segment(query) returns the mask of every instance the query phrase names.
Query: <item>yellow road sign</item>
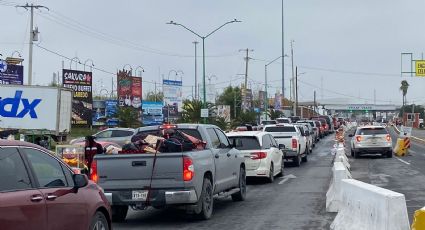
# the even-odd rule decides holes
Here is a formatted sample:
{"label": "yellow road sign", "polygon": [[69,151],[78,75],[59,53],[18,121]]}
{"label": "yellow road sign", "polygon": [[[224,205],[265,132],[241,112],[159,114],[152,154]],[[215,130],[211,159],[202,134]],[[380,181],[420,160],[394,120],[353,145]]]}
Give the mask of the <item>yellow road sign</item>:
{"label": "yellow road sign", "polygon": [[417,60],[416,62],[415,60],[415,64],[416,76],[423,77],[425,77],[425,60]]}

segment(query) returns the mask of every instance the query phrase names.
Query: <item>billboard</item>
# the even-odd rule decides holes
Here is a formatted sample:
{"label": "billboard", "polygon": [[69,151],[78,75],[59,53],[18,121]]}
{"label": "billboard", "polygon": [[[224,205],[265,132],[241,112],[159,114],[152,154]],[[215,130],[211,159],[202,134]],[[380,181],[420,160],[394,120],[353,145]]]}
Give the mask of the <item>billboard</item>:
{"label": "billboard", "polygon": [[164,102],[164,106],[177,107],[177,112],[181,112],[183,103],[182,96],[182,81],[164,80],[163,81],[163,86]]}
{"label": "billboard", "polygon": [[123,70],[117,73],[117,84],[119,107],[133,107],[137,109],[141,108],[142,104],[142,77],[132,77],[130,71]]}
{"label": "billboard", "polygon": [[265,106],[266,102],[266,92],[264,91],[259,91],[259,103],[260,109],[264,110],[266,105]]}
{"label": "billboard", "polygon": [[151,125],[160,125],[162,124],[164,119],[163,114],[163,102],[144,101],[142,102],[143,120],[143,124],[148,126]]}
{"label": "billboard", "polygon": [[242,90],[242,98],[243,100],[242,105],[242,109],[245,110],[250,110],[252,109],[252,105],[253,99],[252,90],[250,89],[245,89],[245,94],[245,96],[243,92],[244,90]]}
{"label": "billboard", "polygon": [[274,109],[278,110],[282,109],[281,100],[281,95],[280,93],[276,93],[275,95],[274,102]]}
{"label": "billboard", "polygon": [[89,72],[74,70],[63,69],[62,80],[63,87],[71,89],[73,91],[72,96],[73,96],[72,109],[72,116],[71,123],[72,125],[87,126],[92,126],[92,110],[93,106],[92,93],[92,72]]}
{"label": "billboard", "polygon": [[109,126],[117,126],[119,125],[119,121],[117,118],[117,114],[118,100],[106,100],[105,103],[105,109],[106,125]]}
{"label": "billboard", "polygon": [[10,85],[8,84],[17,85],[23,85],[23,75],[24,69],[22,65],[16,65],[8,64],[4,61],[0,59],[0,84]]}
{"label": "billboard", "polygon": [[216,106],[217,108],[217,116],[225,119],[226,122],[230,122],[231,120],[231,109],[230,105],[218,105]]}

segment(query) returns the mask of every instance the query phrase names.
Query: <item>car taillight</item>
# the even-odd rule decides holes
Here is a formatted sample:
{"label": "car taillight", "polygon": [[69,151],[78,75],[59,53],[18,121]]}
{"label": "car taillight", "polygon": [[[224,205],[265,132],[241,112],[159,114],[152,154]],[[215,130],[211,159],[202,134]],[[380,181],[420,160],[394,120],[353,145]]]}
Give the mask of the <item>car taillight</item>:
{"label": "car taillight", "polygon": [[298,143],[296,139],[292,139],[292,148],[295,149],[298,147]]}
{"label": "car taillight", "polygon": [[93,160],[91,165],[90,172],[90,180],[94,181],[96,184],[98,181],[97,165],[97,160]]}
{"label": "car taillight", "polygon": [[255,152],[250,154],[250,158],[253,160],[263,159],[267,157],[267,153],[265,152]]}
{"label": "car taillight", "polygon": [[389,134],[386,136],[386,140],[389,142],[391,142],[391,136]]}
{"label": "car taillight", "polygon": [[362,138],[361,136],[357,136],[355,137],[357,142],[359,142],[363,139]]}
{"label": "car taillight", "polygon": [[183,180],[186,181],[191,181],[193,179],[194,175],[194,169],[193,160],[191,158],[187,157],[183,157]]}
{"label": "car taillight", "polygon": [[322,127],[320,127],[320,131],[323,131],[325,129]]}

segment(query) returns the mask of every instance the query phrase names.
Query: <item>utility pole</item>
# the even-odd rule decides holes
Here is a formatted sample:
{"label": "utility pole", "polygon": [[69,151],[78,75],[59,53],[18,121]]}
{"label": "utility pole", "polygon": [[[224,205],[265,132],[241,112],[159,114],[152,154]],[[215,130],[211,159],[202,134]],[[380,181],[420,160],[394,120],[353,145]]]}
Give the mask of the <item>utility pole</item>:
{"label": "utility pole", "polygon": [[284,49],[284,0],[282,0],[281,7],[281,18],[282,16],[281,21],[282,19],[281,25],[282,29],[281,27],[282,36],[281,34],[282,44],[282,55],[281,53],[282,59],[282,95],[284,99],[285,97],[285,80],[284,75],[285,77],[284,66],[285,62],[284,57],[285,56]]}
{"label": "utility pole", "polygon": [[316,112],[317,107],[316,100],[316,91],[314,91],[314,115],[317,115],[315,114]]}
{"label": "utility pole", "polygon": [[297,116],[298,99],[298,89],[297,91],[298,85],[298,69],[299,68],[295,67],[295,74],[294,91],[295,95],[294,100],[295,100],[293,113],[294,113],[294,116]]}
{"label": "utility pole", "polygon": [[195,86],[195,98],[192,98],[198,100],[198,93],[197,93],[199,89],[197,86],[198,85],[197,80],[197,72],[198,74],[197,67],[197,44],[200,42],[194,41],[193,43],[195,46],[195,84],[194,82]]}
{"label": "utility pole", "polygon": [[250,50],[251,52],[254,50],[251,50],[247,48],[239,51],[245,51],[246,53],[246,57],[244,58],[246,63],[245,74],[244,87],[243,85],[242,92],[242,101],[243,99],[242,107],[243,111],[246,111],[247,107],[247,100],[246,102],[247,96],[246,97],[247,89],[248,73],[248,65],[250,57],[249,58],[249,54]]}
{"label": "utility pole", "polygon": [[29,46],[29,50],[28,69],[28,85],[32,85],[32,73],[33,53],[33,42],[37,40],[36,39],[38,34],[38,29],[37,27],[34,31],[33,25],[34,9],[37,9],[44,8],[48,10],[50,9],[46,7],[41,5],[37,5],[31,4],[30,6],[27,2],[26,5],[19,5],[15,7],[25,8],[26,10],[30,9],[30,27]]}
{"label": "utility pole", "polygon": [[295,100],[295,92],[293,88],[294,88],[294,59],[293,44],[294,40],[291,40],[291,65],[292,73],[292,77],[290,81],[290,100]]}

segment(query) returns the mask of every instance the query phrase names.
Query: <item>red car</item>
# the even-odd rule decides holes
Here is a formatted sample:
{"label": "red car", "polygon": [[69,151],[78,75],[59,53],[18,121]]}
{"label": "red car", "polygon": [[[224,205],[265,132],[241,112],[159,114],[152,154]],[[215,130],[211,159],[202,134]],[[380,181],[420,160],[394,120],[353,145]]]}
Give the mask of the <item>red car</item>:
{"label": "red car", "polygon": [[0,140],[0,229],[5,230],[19,229],[26,230],[46,229],[57,230],[75,229],[84,230],[111,229],[111,208],[101,188],[93,182],[88,180],[86,175],[74,174],[70,167],[41,147],[36,145],[25,142]]}

